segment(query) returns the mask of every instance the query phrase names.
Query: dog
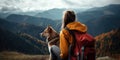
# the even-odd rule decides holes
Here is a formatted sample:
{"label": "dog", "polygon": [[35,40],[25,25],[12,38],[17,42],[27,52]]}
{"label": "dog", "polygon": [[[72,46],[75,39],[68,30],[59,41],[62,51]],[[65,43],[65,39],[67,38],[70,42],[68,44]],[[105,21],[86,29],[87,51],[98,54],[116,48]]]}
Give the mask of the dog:
{"label": "dog", "polygon": [[48,47],[50,54],[50,60],[52,60],[52,59],[51,55],[52,57],[51,52],[50,50],[52,45],[55,45],[59,47],[59,35],[51,26],[47,26],[47,28],[45,28],[45,30],[39,35],[46,37],[46,42],[48,43]]}

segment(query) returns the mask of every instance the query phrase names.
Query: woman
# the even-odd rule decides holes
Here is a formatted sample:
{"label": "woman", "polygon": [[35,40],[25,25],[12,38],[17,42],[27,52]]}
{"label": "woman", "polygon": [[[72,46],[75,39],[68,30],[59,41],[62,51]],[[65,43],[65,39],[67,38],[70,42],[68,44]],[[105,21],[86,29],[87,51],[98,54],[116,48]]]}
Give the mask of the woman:
{"label": "woman", "polygon": [[61,58],[63,60],[67,60],[68,58],[68,49],[69,51],[68,47],[69,49],[69,42],[71,44],[73,41],[73,39],[70,33],[65,29],[66,27],[70,29],[71,30],[76,30],[82,32],[86,32],[87,30],[87,29],[86,25],[85,25],[81,23],[76,21],[76,13],[75,15],[74,11],[68,10],[64,12],[63,17],[62,24],[62,28],[60,32],[60,50],[58,47],[54,46],[51,48],[51,52],[53,53],[53,58],[56,56],[59,60]]}

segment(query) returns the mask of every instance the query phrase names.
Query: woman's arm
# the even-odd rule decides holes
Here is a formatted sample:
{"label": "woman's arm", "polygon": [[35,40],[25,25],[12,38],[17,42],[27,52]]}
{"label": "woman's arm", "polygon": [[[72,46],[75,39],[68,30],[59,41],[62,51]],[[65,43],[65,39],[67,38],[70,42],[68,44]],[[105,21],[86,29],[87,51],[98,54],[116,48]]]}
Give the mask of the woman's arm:
{"label": "woman's arm", "polygon": [[64,29],[60,32],[60,48],[61,54],[60,55],[62,59],[63,57],[63,59],[68,57],[68,51],[69,43],[73,42],[72,41],[72,38],[68,31]]}
{"label": "woman's arm", "polygon": [[65,31],[61,31],[60,34],[60,48],[61,54],[60,55],[62,59],[63,57],[63,59],[67,57],[68,55],[68,43],[66,39],[67,37],[64,32]]}

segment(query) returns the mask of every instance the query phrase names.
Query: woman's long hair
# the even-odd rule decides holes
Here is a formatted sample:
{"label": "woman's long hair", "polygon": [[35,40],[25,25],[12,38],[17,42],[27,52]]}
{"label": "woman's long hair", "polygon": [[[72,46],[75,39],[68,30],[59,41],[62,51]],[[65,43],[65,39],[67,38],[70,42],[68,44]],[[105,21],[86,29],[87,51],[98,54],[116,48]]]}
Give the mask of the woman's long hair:
{"label": "woman's long hair", "polygon": [[74,12],[75,11],[69,10],[65,10],[67,11],[64,11],[62,23],[61,29],[62,27],[62,29],[65,28],[68,23],[76,21],[76,16]]}

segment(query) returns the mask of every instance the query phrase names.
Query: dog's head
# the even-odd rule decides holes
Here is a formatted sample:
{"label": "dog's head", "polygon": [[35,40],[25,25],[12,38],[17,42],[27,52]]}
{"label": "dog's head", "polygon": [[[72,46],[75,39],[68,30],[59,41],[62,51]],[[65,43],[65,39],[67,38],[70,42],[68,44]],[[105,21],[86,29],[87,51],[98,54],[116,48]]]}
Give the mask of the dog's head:
{"label": "dog's head", "polygon": [[50,45],[51,44],[52,45],[54,43],[50,43],[50,41],[51,41],[55,38],[58,38],[59,40],[59,34],[50,26],[49,26],[46,28],[45,29],[42,33],[39,34],[42,36],[46,37],[46,39],[47,37],[46,42],[49,42]]}
{"label": "dog's head", "polygon": [[39,34],[42,36],[46,37],[47,39],[46,43],[47,42],[49,42],[51,38],[55,38],[53,37],[58,36],[60,35],[50,26],[46,26],[48,27],[41,33]]}
{"label": "dog's head", "polygon": [[53,27],[49,26],[41,33],[40,34],[40,35],[45,37],[49,37],[52,32],[52,28]]}
{"label": "dog's head", "polygon": [[51,27],[49,25],[40,35],[45,37],[49,37],[51,32]]}

